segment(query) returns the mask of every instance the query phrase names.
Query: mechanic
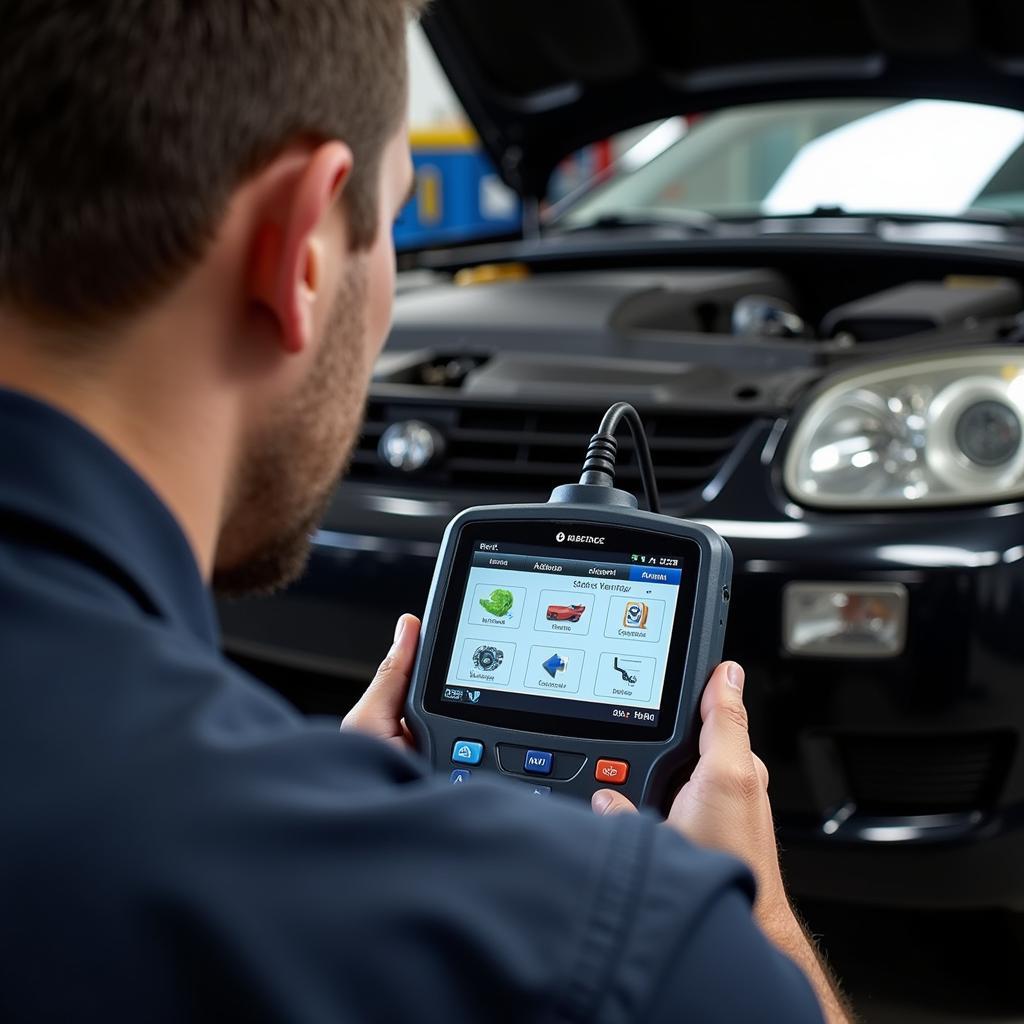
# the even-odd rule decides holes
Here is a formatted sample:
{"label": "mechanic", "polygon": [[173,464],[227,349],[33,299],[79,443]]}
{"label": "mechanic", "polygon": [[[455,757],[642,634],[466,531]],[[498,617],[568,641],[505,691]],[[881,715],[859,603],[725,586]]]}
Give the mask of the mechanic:
{"label": "mechanic", "polygon": [[419,624],[403,615],[391,650],[343,729],[309,721],[221,657],[209,585],[234,593],[273,589],[301,572],[311,531],[354,443],[372,366],[388,330],[395,271],[390,226],[410,190],[404,42],[409,0],[108,0],[101,4],[14,0],[3,9],[0,124],[0,714],[4,724],[0,1020],[13,1021],[413,1021],[479,1022],[844,1021],[847,1012],[783,893],[763,767],[748,747],[739,665],[720,666],[704,695],[700,763],[663,826],[603,791],[590,810],[485,783],[457,789],[431,776],[406,745],[400,714]]}

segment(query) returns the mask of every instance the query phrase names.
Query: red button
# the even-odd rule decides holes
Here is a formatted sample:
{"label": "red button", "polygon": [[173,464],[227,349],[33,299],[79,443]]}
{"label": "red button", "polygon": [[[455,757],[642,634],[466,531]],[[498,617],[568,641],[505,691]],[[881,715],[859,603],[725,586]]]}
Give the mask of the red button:
{"label": "red button", "polygon": [[596,764],[595,771],[595,779],[602,782],[620,785],[626,783],[629,772],[629,766],[626,762],[606,759],[599,759]]}

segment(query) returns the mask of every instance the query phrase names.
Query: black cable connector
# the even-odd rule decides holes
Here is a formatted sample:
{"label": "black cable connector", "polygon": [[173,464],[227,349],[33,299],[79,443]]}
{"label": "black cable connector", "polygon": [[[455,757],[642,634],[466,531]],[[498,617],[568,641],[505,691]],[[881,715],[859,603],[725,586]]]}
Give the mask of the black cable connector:
{"label": "black cable connector", "polygon": [[593,435],[589,444],[579,483],[583,485],[614,487],[618,446],[615,433],[624,419],[631,431],[645,497],[648,509],[654,513],[660,512],[660,504],[648,440],[641,418],[633,406],[624,402],[619,402],[609,408],[602,419],[598,432]]}

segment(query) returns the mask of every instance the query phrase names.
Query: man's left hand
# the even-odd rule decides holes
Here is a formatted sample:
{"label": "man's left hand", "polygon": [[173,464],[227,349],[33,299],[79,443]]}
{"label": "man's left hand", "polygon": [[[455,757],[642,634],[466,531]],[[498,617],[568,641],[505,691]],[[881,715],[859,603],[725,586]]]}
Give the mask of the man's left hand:
{"label": "man's left hand", "polygon": [[364,694],[343,720],[341,729],[359,731],[407,746],[412,746],[412,740],[402,716],[419,637],[420,620],[412,614],[403,614],[398,620],[393,644]]}

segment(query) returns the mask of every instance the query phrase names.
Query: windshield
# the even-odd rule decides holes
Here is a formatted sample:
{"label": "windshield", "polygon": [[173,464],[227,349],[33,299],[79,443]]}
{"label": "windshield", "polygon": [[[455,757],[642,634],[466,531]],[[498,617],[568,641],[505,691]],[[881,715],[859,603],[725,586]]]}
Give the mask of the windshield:
{"label": "windshield", "polygon": [[576,227],[617,220],[677,220],[689,210],[721,217],[782,216],[828,211],[956,217],[995,211],[1013,215],[1024,215],[1024,112],[947,100],[873,100],[786,101],[738,107],[690,119],[668,121],[625,153],[610,178],[579,201],[560,219],[563,226]]}

